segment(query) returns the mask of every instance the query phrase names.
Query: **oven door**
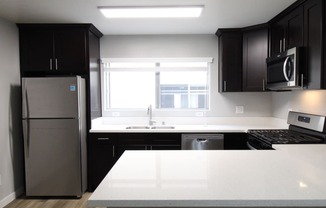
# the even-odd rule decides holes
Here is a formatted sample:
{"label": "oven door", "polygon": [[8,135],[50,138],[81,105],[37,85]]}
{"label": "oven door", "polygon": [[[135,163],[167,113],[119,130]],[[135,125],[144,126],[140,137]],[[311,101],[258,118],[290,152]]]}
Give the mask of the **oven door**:
{"label": "oven door", "polygon": [[294,48],[277,55],[277,56],[267,59],[267,89],[274,90],[282,90],[300,88],[303,86],[303,74],[300,75],[298,70],[299,64],[298,60],[299,48]]}
{"label": "oven door", "polygon": [[247,147],[251,150],[275,150],[272,147],[272,145],[265,142],[257,138],[249,133],[247,139],[248,137],[247,143]]}

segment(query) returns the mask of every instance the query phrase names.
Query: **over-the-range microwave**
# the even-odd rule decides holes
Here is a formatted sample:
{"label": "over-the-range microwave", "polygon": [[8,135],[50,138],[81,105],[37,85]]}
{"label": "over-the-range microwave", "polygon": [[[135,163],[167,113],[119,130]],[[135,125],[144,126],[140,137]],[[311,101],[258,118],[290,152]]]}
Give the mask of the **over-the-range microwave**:
{"label": "over-the-range microwave", "polygon": [[283,90],[302,89],[304,85],[304,81],[303,66],[301,58],[302,48],[298,47],[295,47],[274,56],[266,59],[267,65],[267,79],[266,88],[270,90]]}

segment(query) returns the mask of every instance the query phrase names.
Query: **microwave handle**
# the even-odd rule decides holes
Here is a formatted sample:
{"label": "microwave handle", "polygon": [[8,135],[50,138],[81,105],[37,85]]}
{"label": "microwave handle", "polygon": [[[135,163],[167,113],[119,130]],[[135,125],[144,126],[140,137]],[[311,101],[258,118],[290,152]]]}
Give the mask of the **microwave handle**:
{"label": "microwave handle", "polygon": [[283,65],[283,70],[284,78],[287,79],[285,80],[289,82],[290,81],[287,75],[286,70],[286,66],[288,62],[290,57],[287,57]]}

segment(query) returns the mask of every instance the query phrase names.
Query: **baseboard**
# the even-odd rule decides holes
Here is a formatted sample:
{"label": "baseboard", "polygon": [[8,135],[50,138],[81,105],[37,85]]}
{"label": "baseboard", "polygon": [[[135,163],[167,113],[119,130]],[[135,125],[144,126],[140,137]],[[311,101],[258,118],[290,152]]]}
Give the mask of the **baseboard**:
{"label": "baseboard", "polygon": [[2,208],[9,204],[10,203],[14,200],[19,196],[23,194],[24,192],[24,187],[22,187],[18,189],[14,192],[10,194],[4,198],[0,201],[0,208]]}

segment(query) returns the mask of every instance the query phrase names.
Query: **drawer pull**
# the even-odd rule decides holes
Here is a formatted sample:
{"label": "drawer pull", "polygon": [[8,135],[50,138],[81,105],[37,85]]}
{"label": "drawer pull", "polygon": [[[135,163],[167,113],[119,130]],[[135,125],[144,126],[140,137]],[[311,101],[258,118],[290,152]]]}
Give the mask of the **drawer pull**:
{"label": "drawer pull", "polygon": [[111,140],[108,138],[97,138],[97,140],[101,141],[106,140]]}

